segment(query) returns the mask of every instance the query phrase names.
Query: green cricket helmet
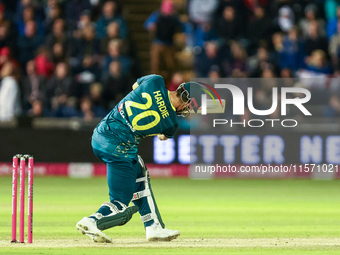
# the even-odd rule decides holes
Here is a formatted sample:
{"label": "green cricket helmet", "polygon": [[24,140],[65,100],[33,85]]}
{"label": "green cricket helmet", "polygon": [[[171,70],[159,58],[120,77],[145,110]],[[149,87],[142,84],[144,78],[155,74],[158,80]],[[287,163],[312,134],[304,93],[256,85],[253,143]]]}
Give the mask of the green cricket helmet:
{"label": "green cricket helmet", "polygon": [[179,94],[182,101],[185,105],[183,109],[177,114],[180,116],[186,117],[192,110],[196,113],[198,109],[201,105],[201,95],[204,94],[204,91],[200,89],[200,84],[196,82],[185,82],[181,84],[180,84],[176,90],[178,94]]}

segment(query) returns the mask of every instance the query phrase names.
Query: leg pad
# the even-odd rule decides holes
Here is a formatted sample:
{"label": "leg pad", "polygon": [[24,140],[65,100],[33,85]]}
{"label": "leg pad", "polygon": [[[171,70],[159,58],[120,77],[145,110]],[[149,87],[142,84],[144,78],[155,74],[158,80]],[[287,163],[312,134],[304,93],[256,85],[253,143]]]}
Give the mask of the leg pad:
{"label": "leg pad", "polygon": [[97,225],[98,229],[103,230],[111,228],[116,226],[120,226],[125,224],[131,219],[133,214],[137,212],[140,208],[137,206],[130,206],[125,208],[124,208],[116,214],[105,216],[97,220]]}
{"label": "leg pad", "polygon": [[143,176],[137,179],[135,183],[143,182],[144,184],[144,190],[140,190],[134,193],[131,201],[135,204],[139,205],[141,208],[145,206],[145,207],[149,207],[150,213],[145,214],[141,215],[141,219],[143,223],[153,220],[157,223],[158,223],[164,228],[165,226],[163,222],[159,211],[152,191],[150,182],[149,173],[145,164],[142,158],[138,155],[138,160],[140,165],[142,169]]}

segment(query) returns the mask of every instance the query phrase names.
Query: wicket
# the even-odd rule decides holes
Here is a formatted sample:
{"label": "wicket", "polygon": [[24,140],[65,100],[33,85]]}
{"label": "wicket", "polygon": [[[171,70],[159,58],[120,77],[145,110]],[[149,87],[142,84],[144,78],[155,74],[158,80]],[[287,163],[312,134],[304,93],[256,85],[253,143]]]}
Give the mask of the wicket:
{"label": "wicket", "polygon": [[17,226],[17,190],[18,168],[18,159],[20,159],[20,195],[19,214],[19,242],[24,244],[24,228],[25,200],[25,168],[26,158],[28,161],[28,233],[27,235],[28,239],[28,243],[32,243],[33,231],[33,175],[34,159],[32,155],[26,155],[18,154],[13,157],[12,182],[12,240],[12,244],[17,242],[16,236]]}

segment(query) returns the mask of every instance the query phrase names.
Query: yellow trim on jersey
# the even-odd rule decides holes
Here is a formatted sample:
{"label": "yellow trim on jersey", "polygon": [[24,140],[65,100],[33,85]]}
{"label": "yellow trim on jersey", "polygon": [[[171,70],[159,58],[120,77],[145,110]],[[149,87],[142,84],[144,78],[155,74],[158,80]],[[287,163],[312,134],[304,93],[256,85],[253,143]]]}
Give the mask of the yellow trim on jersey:
{"label": "yellow trim on jersey", "polygon": [[146,136],[146,137],[151,136],[155,136],[160,134],[149,134],[147,135]]}
{"label": "yellow trim on jersey", "polygon": [[139,85],[136,81],[132,86],[132,89],[135,90]]}
{"label": "yellow trim on jersey", "polygon": [[170,91],[168,91],[168,97],[172,108],[176,113],[176,109],[171,102],[170,97]]}

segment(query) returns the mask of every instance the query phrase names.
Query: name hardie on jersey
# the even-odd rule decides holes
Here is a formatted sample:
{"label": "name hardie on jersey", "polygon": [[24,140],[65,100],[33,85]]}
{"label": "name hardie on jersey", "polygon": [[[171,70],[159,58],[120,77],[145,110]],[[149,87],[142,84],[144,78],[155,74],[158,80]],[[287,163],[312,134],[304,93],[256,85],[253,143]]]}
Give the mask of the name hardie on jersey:
{"label": "name hardie on jersey", "polygon": [[162,94],[160,90],[158,90],[153,93],[157,103],[159,109],[163,118],[163,119],[169,116],[169,114],[167,108],[163,99]]}

